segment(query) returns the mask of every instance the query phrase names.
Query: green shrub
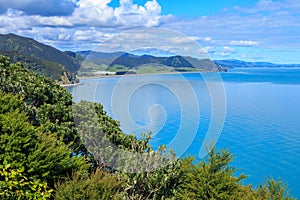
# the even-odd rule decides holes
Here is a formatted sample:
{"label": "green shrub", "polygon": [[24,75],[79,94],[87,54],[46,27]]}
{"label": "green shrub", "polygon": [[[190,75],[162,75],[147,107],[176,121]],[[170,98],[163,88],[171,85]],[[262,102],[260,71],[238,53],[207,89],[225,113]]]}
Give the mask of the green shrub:
{"label": "green shrub", "polygon": [[118,180],[115,176],[101,170],[96,170],[95,172],[90,174],[91,175],[80,172],[76,172],[69,178],[65,182],[60,181],[55,185],[56,190],[54,195],[54,199],[59,200],[68,200],[66,199],[75,200],[104,200],[121,199],[123,195],[122,195],[121,191],[122,185],[122,181]]}
{"label": "green shrub", "polygon": [[0,197],[2,200],[9,199],[49,199],[53,190],[48,187],[46,182],[41,182],[41,181],[37,179],[29,178],[23,175],[24,169],[25,168],[17,169],[18,170],[11,169],[10,164],[8,164],[5,160],[3,164],[4,165],[0,165]]}

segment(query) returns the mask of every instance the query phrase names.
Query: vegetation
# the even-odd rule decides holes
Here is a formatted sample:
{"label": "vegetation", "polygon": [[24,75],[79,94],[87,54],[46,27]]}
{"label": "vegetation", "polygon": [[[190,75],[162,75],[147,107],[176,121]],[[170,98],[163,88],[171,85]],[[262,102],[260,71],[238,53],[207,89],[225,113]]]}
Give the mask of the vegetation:
{"label": "vegetation", "polygon": [[[287,187],[279,181],[268,180],[257,189],[239,182],[246,177],[244,175],[236,176],[236,169],[230,166],[232,156],[228,150],[217,150],[210,146],[210,153],[206,160],[194,164],[193,158],[176,159],[173,152],[167,152],[164,146],[155,151],[149,144],[151,134],[144,134],[142,139],[138,139],[133,135],[125,135],[121,130],[118,122],[107,116],[101,104],[84,101],[74,105],[71,95],[63,88],[53,81],[29,71],[19,63],[13,65],[7,57],[0,56],[0,199],[160,199],[277,199],[292,199],[287,191]],[[134,162],[133,157],[127,155],[140,156],[142,165]],[[127,152],[126,156],[121,156],[123,151]]]}
{"label": "vegetation", "polygon": [[199,72],[199,69],[186,67],[177,67],[177,68],[160,65],[162,66],[157,66],[146,65],[137,68],[136,71],[137,74],[145,74],[160,73],[177,72]]}
{"label": "vegetation", "polygon": [[123,65],[114,65],[111,67],[106,68],[106,71],[115,72],[119,72],[128,71],[131,69]]}
{"label": "vegetation", "polygon": [[98,65],[89,59],[88,59],[83,56],[79,54],[81,53],[76,53],[69,51],[65,51],[64,53],[74,58],[77,62],[81,64],[80,71],[79,69],[78,73],[82,73],[89,72],[97,70],[98,71],[105,71],[108,66],[104,64]]}
{"label": "vegetation", "polygon": [[42,44],[32,39],[19,36],[13,34],[9,34],[5,35],[0,34],[0,54],[2,54],[10,57],[12,63],[22,62],[26,68],[39,74],[62,82],[74,82],[77,80],[75,79],[76,71],[79,69],[80,65],[75,59],[60,51],[50,46]]}
{"label": "vegetation", "polygon": [[142,66],[137,68],[136,71],[139,74],[143,74],[160,73],[172,72],[174,71],[173,67],[160,66],[156,66],[146,65],[147,66]]}
{"label": "vegetation", "polygon": [[0,178],[1,176],[0,185],[1,189],[0,191],[0,195],[1,199],[49,199],[53,190],[48,188],[47,183],[48,182],[42,182],[42,183],[38,180],[30,178],[27,178],[27,177],[23,175],[24,169],[25,168],[17,169],[19,170],[10,169],[10,164],[9,164],[5,161],[2,166],[1,164],[0,167]]}
{"label": "vegetation", "polygon": [[61,182],[60,180],[56,185],[55,189],[56,191],[54,197],[54,199],[60,200],[64,200],[68,199],[77,200],[89,199],[93,200],[97,199],[106,200],[116,199],[117,200],[122,199],[123,196],[122,191],[122,187],[123,181],[118,180],[116,176],[111,176],[109,173],[102,170],[97,170],[89,174],[80,172],[80,171],[76,172],[70,177],[65,181]]}

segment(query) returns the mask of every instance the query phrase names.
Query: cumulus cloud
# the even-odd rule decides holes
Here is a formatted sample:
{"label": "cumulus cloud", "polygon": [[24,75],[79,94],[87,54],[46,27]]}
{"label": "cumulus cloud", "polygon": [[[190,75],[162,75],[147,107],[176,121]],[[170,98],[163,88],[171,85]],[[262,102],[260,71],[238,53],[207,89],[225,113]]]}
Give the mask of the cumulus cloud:
{"label": "cumulus cloud", "polygon": [[161,7],[156,0],[147,1],[144,6],[140,6],[136,4],[134,4],[132,0],[120,0],[120,7],[113,8],[108,5],[112,0],[79,0],[77,5],[71,17],[68,18],[74,25],[79,26],[86,25],[91,26],[114,27],[130,28],[131,27],[149,27],[156,26],[160,24],[161,14]]}
{"label": "cumulus cloud", "polygon": [[139,26],[144,25],[148,27],[160,25],[160,19],[161,7],[157,2],[156,0],[148,1],[146,2],[144,6],[138,6],[137,4],[133,4],[132,0],[120,0],[120,7],[116,8],[115,11],[115,15],[117,22],[124,25],[128,25]]}
{"label": "cumulus cloud", "polygon": [[[174,16],[166,16],[161,14],[162,9],[157,0],[149,0],[143,5],[138,5],[132,0],[120,0],[120,6],[116,8],[110,6],[111,0],[15,0],[0,0],[0,33],[6,33],[13,32],[17,34],[29,37],[33,37],[42,42],[64,49],[90,49],[94,45],[98,44],[112,36],[124,31],[142,27],[162,27],[171,29],[187,35],[204,46],[202,50],[212,55],[223,56],[240,56],[240,48],[250,49],[265,48],[280,48],[299,49],[300,35],[299,23],[300,19],[299,11],[300,7],[300,1],[296,0],[260,0],[255,4],[250,5],[246,7],[228,7],[223,9],[220,13],[214,14],[208,16],[188,17],[183,18]],[[168,41],[180,45],[189,43],[185,39],[176,37],[171,38],[157,41],[161,43]],[[137,37],[145,38],[146,36],[142,34],[131,35],[125,40],[129,41],[132,39],[136,41]],[[112,45],[117,48],[121,48],[122,41],[115,41]],[[164,49],[170,50],[172,47],[165,44]],[[252,58],[249,52],[246,59]],[[150,43],[156,40],[149,38]],[[183,51],[185,46],[180,46]]]}
{"label": "cumulus cloud", "polygon": [[[116,8],[111,7],[109,4],[112,0],[21,0],[0,0],[0,33],[8,33],[12,32],[27,37],[32,37],[48,44],[53,45],[53,43],[57,44],[56,47],[61,47],[63,42],[68,42],[77,45],[81,45],[83,41],[90,43],[100,42],[106,39],[115,33],[134,28],[159,26],[163,21],[167,20],[170,16],[161,16],[161,7],[156,0],[149,0],[143,5],[137,5],[131,0],[120,0],[120,6]],[[62,29],[64,33],[59,33]]]}
{"label": "cumulus cloud", "polygon": [[78,26],[82,25],[89,26],[115,26],[115,21],[114,10],[113,8],[108,6],[107,4],[110,3],[110,0],[79,0],[77,4],[78,7],[75,9],[71,17],[67,19]]}
{"label": "cumulus cloud", "polygon": [[3,20],[5,17],[16,20],[16,23],[19,23],[19,16],[22,22],[29,21],[32,26],[72,26],[76,27],[81,26],[104,27],[120,27],[124,28],[137,27],[150,27],[159,25],[161,18],[161,7],[156,0],[150,0],[146,2],[144,6],[139,6],[131,0],[120,0],[120,7],[114,8],[108,5],[112,0],[81,0],[77,1],[67,0],[13,0],[9,1],[5,0],[0,0],[1,6],[0,12]]}

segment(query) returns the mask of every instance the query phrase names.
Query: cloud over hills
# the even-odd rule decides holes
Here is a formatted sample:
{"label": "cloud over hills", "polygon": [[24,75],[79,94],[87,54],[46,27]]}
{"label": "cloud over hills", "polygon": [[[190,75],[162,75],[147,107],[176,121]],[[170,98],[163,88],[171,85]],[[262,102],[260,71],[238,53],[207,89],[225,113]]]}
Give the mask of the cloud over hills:
{"label": "cloud over hills", "polygon": [[[89,49],[98,43],[118,34],[123,31],[146,27],[160,27],[167,28],[178,31],[195,39],[202,45],[215,50],[207,52],[213,52],[212,56],[222,55],[243,57],[255,48],[261,51],[253,53],[256,59],[263,49],[277,48],[278,49],[295,49],[299,52],[300,32],[300,17],[299,13],[300,3],[296,0],[260,0],[256,3],[250,4],[246,6],[231,6],[223,8],[222,10],[213,14],[205,16],[190,16],[186,17],[178,16],[172,13],[168,15],[162,13],[163,8],[159,5],[160,0],[151,0],[145,1],[142,5],[138,4],[133,0],[119,0],[119,5],[116,7],[111,6],[111,0],[21,0],[0,0],[0,33],[8,33],[12,32],[23,36],[32,37],[37,40],[57,47],[61,49],[81,50]],[[226,46],[236,50],[229,52],[222,48]],[[261,54],[260,58],[269,57]],[[181,42],[177,40],[173,42]]]}

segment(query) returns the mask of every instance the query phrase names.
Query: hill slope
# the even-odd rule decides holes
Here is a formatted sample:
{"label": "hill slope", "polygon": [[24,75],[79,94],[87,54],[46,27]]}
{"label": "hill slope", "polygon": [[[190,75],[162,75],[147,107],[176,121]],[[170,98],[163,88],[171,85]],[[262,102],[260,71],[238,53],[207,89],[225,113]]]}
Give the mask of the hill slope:
{"label": "hill slope", "polygon": [[79,55],[83,57],[87,60],[92,62],[98,65],[106,65],[108,71],[115,66],[123,66],[130,70],[135,70],[147,66],[152,66],[152,68],[158,68],[164,66],[174,70],[186,70],[191,69],[203,71],[218,71],[218,66],[212,61],[208,59],[204,59],[200,60],[196,58],[189,57],[177,55],[175,56],[167,56],[159,57],[147,54],[143,55],[137,55],[130,53],[121,52],[107,53],[88,51],[82,51],[80,52],[75,52]]}
{"label": "hill slope", "polygon": [[0,33],[0,54],[2,54],[10,57],[12,62],[23,62],[25,66],[29,69],[38,73],[46,76],[53,79],[65,82],[71,82],[75,80],[75,72],[79,69],[80,65],[75,59],[55,48],[38,42],[32,39],[23,37],[17,35],[11,34],[4,35]]}

